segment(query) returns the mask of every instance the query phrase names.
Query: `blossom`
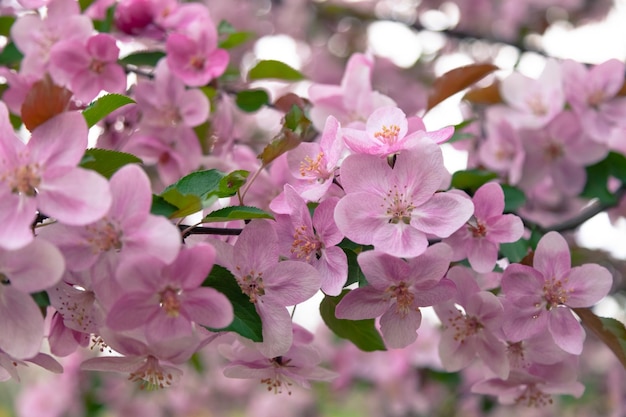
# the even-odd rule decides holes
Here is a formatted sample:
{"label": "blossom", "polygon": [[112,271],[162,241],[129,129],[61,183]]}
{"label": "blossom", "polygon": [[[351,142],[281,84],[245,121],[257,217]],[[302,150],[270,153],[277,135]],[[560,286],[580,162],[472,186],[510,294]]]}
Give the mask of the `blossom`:
{"label": "blossom", "polygon": [[29,142],[25,144],[15,135],[9,121],[6,106],[0,102],[0,223],[4,225],[0,232],[0,247],[11,249],[22,247],[33,240],[31,225],[36,218],[37,210],[65,224],[82,225],[95,221],[104,215],[110,207],[111,197],[108,181],[95,172],[76,167],[84,153],[87,143],[87,126],[84,118],[80,113],[72,112],[63,113],[49,120],[35,129]]}
{"label": "blossom", "polygon": [[465,227],[462,227],[448,238],[444,240],[454,251],[453,260],[460,260],[467,257],[471,266],[476,272],[484,273],[492,271],[497,261],[499,243],[515,242],[521,238],[524,231],[523,223],[519,217],[511,214],[503,215],[504,205],[504,194],[500,185],[494,182],[490,182],[480,187],[475,193],[472,200],[474,205],[474,214]]}
{"label": "blossom", "polygon": [[263,220],[252,220],[244,229],[233,246],[225,244],[215,243],[219,253],[218,262],[231,271],[235,277],[242,291],[254,305],[262,321],[262,329],[263,343],[257,347],[266,357],[271,358],[283,355],[288,351],[292,343],[292,328],[291,319],[286,307],[300,303],[312,297],[320,288],[320,276],[318,271],[308,263],[290,260],[278,262],[280,253],[277,234],[271,223]]}
{"label": "blossom", "polygon": [[215,251],[211,245],[200,243],[190,248],[182,250],[172,264],[167,265],[158,259],[148,256],[135,258],[119,267],[117,278],[126,283],[124,293],[111,308],[107,317],[107,326],[116,331],[134,329],[145,325],[147,341],[154,342],[175,338],[191,337],[194,332],[193,323],[212,328],[222,328],[228,326],[234,318],[232,305],[223,294],[212,288],[201,286],[213,266]]}
{"label": "blossom", "polygon": [[[459,266],[455,266],[448,272],[447,277],[456,284],[456,295],[454,299],[434,306],[435,310],[442,322],[444,328],[439,347],[439,351],[443,366],[449,371],[458,371],[469,365],[478,356],[486,366],[501,378],[506,378],[509,373],[509,364],[507,359],[505,345],[498,338],[502,321],[503,309],[502,304],[495,295],[487,291],[481,291],[469,269]],[[463,312],[456,306],[463,307]]]}
{"label": "blossom", "polygon": [[346,255],[341,248],[336,246],[343,238],[333,219],[333,214],[338,198],[330,198],[323,201],[317,206],[312,218],[305,202],[290,185],[285,185],[284,191],[286,203],[292,209],[289,214],[276,214],[276,228],[282,254],[290,258],[304,261],[311,264],[321,273],[321,289],[327,294],[335,296],[340,294],[348,275],[348,267]]}
{"label": "blossom", "polygon": [[470,217],[473,211],[473,205],[470,199],[461,193],[445,192],[437,192],[446,173],[439,146],[424,138],[419,147],[402,152],[398,156],[392,169],[385,160],[373,155],[352,155],[346,158],[341,167],[340,172],[341,183],[346,193],[337,205],[334,217],[339,230],[349,239],[359,244],[372,244],[377,249],[392,255],[402,257],[415,257],[424,252],[428,244],[427,233],[440,237],[447,237],[460,228]]}
{"label": "blossom", "polygon": [[[377,109],[368,117],[364,131],[359,129],[347,128],[342,129],[342,137],[347,146],[354,152],[385,157],[399,152],[406,149],[410,149],[419,146],[422,139],[430,136],[420,119],[413,118],[411,127],[403,111],[396,107],[382,107]],[[437,143],[447,140],[453,134],[454,128],[448,127],[432,133],[432,139]]]}
{"label": "blossom", "polygon": [[386,345],[392,348],[402,348],[414,342],[417,337],[416,332],[421,323],[421,313],[419,307],[430,306],[447,300],[454,296],[455,284],[444,277],[450,263],[451,249],[443,243],[431,246],[421,255],[406,261],[378,251],[370,251],[359,253],[357,260],[369,284],[351,291],[338,304],[335,313],[337,318],[355,320],[367,319],[382,316],[380,320],[381,329]]}
{"label": "blossom", "polygon": [[282,393],[284,389],[291,395],[290,386],[294,383],[309,389],[311,380],[318,381],[328,381],[334,379],[337,374],[320,367],[321,358],[319,352],[309,343],[313,336],[300,326],[293,325],[293,343],[287,352],[277,357],[269,358],[265,356],[255,348],[254,344],[236,341],[231,346],[221,345],[219,351],[231,361],[224,369],[224,375],[231,378],[254,378],[267,385],[267,390]]}
{"label": "blossom", "polygon": [[571,308],[590,307],[608,294],[612,284],[612,276],[607,269],[595,264],[586,264],[572,268],[568,244],[562,236],[556,232],[549,232],[539,242],[533,258],[533,267],[514,263],[505,269],[502,279],[502,290],[506,299],[503,331],[510,341],[520,341],[546,330],[551,334],[555,343],[566,352],[576,355],[581,354],[585,335],[584,330],[572,313]]}

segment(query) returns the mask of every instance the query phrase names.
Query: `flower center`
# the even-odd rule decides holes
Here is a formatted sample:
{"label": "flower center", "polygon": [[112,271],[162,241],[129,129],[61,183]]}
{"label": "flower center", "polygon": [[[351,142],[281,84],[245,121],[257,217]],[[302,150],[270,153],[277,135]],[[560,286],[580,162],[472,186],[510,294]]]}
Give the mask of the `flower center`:
{"label": "flower center", "polygon": [[161,389],[166,387],[172,385],[174,377],[172,373],[165,370],[159,363],[159,360],[155,357],[150,355],[147,356],[145,364],[140,367],[130,374],[128,379],[133,382],[142,382],[141,389],[153,390],[156,389]]}
{"label": "flower center", "polygon": [[521,369],[527,367],[530,363],[526,360],[524,347],[522,341],[514,343],[508,341],[507,352],[509,361],[511,368]]}
{"label": "flower center", "polygon": [[563,148],[561,144],[554,141],[550,141],[550,142],[544,149],[544,154],[548,160],[549,161],[554,161],[560,158],[564,155]]}
{"label": "flower center", "polygon": [[29,164],[17,167],[10,176],[9,183],[12,192],[16,194],[22,194],[33,198],[37,193],[37,188],[41,182],[41,178],[38,164]]}
{"label": "flower center", "polygon": [[468,230],[472,235],[473,238],[480,238],[485,237],[487,232],[486,227],[484,224],[474,218],[472,218],[467,224]]}
{"label": "flower center", "polygon": [[105,64],[104,62],[97,60],[93,59],[95,60],[92,60],[89,67],[90,71],[95,72],[93,73],[100,74],[104,70]]}
{"label": "flower center", "polygon": [[483,324],[479,320],[479,319],[473,316],[468,316],[460,312],[456,315],[448,319],[448,325],[454,333],[453,339],[463,344],[466,338],[476,335],[484,328]]}
{"label": "flower center", "polygon": [[303,161],[300,162],[300,175],[303,177],[316,177],[321,184],[330,177],[330,173],[325,169],[324,164],[324,153],[320,152],[314,159],[309,156],[306,156]]}
{"label": "flower center", "polygon": [[383,143],[391,145],[397,142],[399,133],[400,131],[400,127],[396,125],[387,126],[383,124],[382,129],[374,133],[374,137]]}
{"label": "flower center", "polygon": [[113,250],[117,252],[121,251],[123,244],[122,240],[123,234],[113,222],[105,218],[94,225],[89,225],[85,227],[90,236],[86,240],[91,244],[93,253],[96,254]]}
{"label": "flower center", "polygon": [[541,97],[537,94],[527,99],[526,102],[532,113],[537,116],[544,116],[549,112],[543,101]]}
{"label": "flower center", "polygon": [[410,224],[411,217],[411,213],[414,207],[410,201],[406,201],[404,193],[399,191],[397,186],[395,184],[392,190],[390,190],[384,200],[387,207],[385,212],[389,219],[389,223],[397,224],[401,222],[405,224]]}
{"label": "flower center", "polygon": [[200,56],[194,55],[190,60],[189,65],[195,70],[199,71],[204,69],[206,61],[205,58]]}
{"label": "flower center", "polygon": [[[285,375],[281,373],[280,369],[282,368],[289,367],[289,363],[291,362],[291,359],[286,359],[280,356],[273,358],[269,359],[270,364],[275,368],[275,372],[273,376],[274,377],[261,379],[261,383],[266,384],[268,391],[272,391],[276,394],[282,393],[283,387],[288,387],[293,385]],[[288,395],[291,395],[291,391],[287,388]]]}
{"label": "flower center", "polygon": [[413,309],[414,296],[406,282],[402,281],[397,285],[393,285],[388,287],[385,291],[385,299],[395,298],[396,302],[396,310],[398,314],[404,317]]}
{"label": "flower center", "polygon": [[592,107],[597,108],[601,103],[605,101],[605,95],[603,91],[601,90],[597,90],[588,96],[587,102],[590,107]]}
{"label": "flower center", "polygon": [[550,395],[538,390],[534,383],[527,386],[521,394],[515,399],[515,403],[518,404],[525,405],[529,407],[535,407],[537,408],[545,406],[552,403],[553,401]]}
{"label": "flower center", "polygon": [[168,287],[159,293],[160,297],[160,306],[165,312],[168,316],[174,318],[178,317],[180,313],[181,303],[179,297],[181,290]]}
{"label": "flower center", "polygon": [[549,310],[561,304],[565,304],[568,299],[568,293],[572,291],[563,287],[563,283],[567,283],[567,278],[563,281],[555,279],[557,278],[552,278],[545,281],[543,287],[544,298],[547,302],[546,308]]}
{"label": "flower center", "polygon": [[320,250],[322,246],[321,242],[312,234],[307,233],[307,226],[303,225],[296,227],[292,244],[291,253],[300,259],[304,259],[307,263],[311,261],[312,254],[314,254],[318,260],[321,256]]}
{"label": "flower center", "polygon": [[[253,270],[246,275],[242,278],[237,280],[243,293],[245,294],[250,298],[250,302],[255,303],[259,300],[259,297],[265,295],[264,285],[262,277],[262,273],[257,273]],[[241,268],[237,267],[238,271]]]}

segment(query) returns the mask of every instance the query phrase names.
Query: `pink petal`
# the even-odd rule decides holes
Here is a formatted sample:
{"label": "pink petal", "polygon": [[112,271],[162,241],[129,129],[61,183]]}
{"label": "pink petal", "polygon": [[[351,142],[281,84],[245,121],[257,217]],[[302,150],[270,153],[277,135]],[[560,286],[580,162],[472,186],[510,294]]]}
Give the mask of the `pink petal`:
{"label": "pink petal", "polygon": [[76,167],[82,158],[87,145],[88,128],[84,118],[79,112],[65,112],[56,116],[34,129],[32,136],[27,146],[30,152],[30,157],[31,161],[38,163],[47,171],[57,168],[62,168]]}
{"label": "pink petal", "polygon": [[384,300],[382,292],[370,286],[365,286],[351,291],[340,301],[336,308],[335,314],[337,318],[342,319],[358,320],[367,319],[378,317],[385,313],[388,309],[391,303],[389,300]]}
{"label": "pink petal", "polygon": [[476,272],[483,273],[491,272],[496,264],[498,253],[498,246],[484,238],[479,238],[473,239],[468,243],[468,260],[471,266]]}
{"label": "pink petal", "polygon": [[555,307],[549,313],[548,328],[555,342],[560,348],[569,353],[576,355],[581,355],[583,348],[583,343],[585,339],[585,333],[582,327],[575,317],[570,309],[566,307]]}
{"label": "pink petal", "polygon": [[417,338],[416,332],[421,323],[421,313],[418,308],[409,310],[407,314],[399,314],[398,310],[392,305],[382,316],[380,320],[381,330],[386,346],[390,348],[403,348],[414,342]]}
{"label": "pink petal", "polygon": [[500,184],[493,182],[489,182],[480,187],[475,193],[472,200],[475,208],[474,215],[478,220],[483,221],[491,217],[502,215],[504,208],[504,194]]}
{"label": "pink petal", "polygon": [[84,225],[96,221],[108,212],[112,198],[107,180],[95,172],[80,168],[73,168],[62,176],[56,177],[44,177],[37,198],[39,207],[41,211],[65,224],[72,225]]}
{"label": "pink petal", "polygon": [[511,214],[505,214],[507,215],[502,215],[495,218],[488,219],[485,223],[487,230],[487,239],[495,243],[506,243],[515,242],[521,238],[524,232],[524,226],[522,221],[518,216]]}
{"label": "pink petal", "polygon": [[163,277],[169,282],[179,284],[182,289],[195,289],[199,287],[206,278],[213,266],[215,258],[215,249],[210,244],[200,243],[191,247],[184,247],[179,253],[174,262],[163,270]]}
{"label": "pink petal", "polygon": [[608,294],[613,283],[613,278],[610,272],[605,268],[596,264],[586,264],[581,266],[572,268],[566,279],[567,298],[566,305],[572,307],[590,307],[599,301]]}
{"label": "pink petal", "polygon": [[262,328],[263,342],[257,345],[258,350],[268,358],[272,358],[283,355],[287,353],[292,344],[293,336],[291,316],[285,307],[280,306],[269,303],[256,303],[257,311],[262,321]]}
{"label": "pink petal", "polygon": [[421,255],[427,249],[428,241],[425,234],[421,231],[403,223],[395,224],[387,223],[378,228],[372,237],[372,242],[376,249],[397,257],[409,258]]}
{"label": "pink petal", "polygon": [[0,247],[10,250],[21,248],[33,241],[34,236],[32,231],[31,226],[36,217],[37,202],[35,198],[0,191],[0,222],[3,226],[0,229]]}
{"label": "pink petal", "polygon": [[447,237],[464,225],[467,220],[471,217],[474,207],[470,199],[460,194],[449,192],[441,192],[434,195],[430,199],[420,206],[416,207],[412,212],[411,225],[417,229],[425,233],[433,234],[439,237]]}
{"label": "pink petal", "polygon": [[339,295],[347,280],[348,274],[348,267],[346,254],[341,248],[334,246],[327,248],[322,252],[322,256],[317,265],[317,268],[321,276],[321,290],[326,294],[333,296]]}
{"label": "pink petal", "polygon": [[456,290],[455,284],[451,280],[443,278],[435,287],[427,289],[421,289],[413,294],[415,297],[412,305],[420,307],[432,306],[442,302],[447,301],[454,297]]}
{"label": "pink petal", "polygon": [[25,293],[31,293],[43,290],[56,284],[61,278],[65,270],[65,262],[63,256],[55,246],[44,240],[40,239],[36,239],[26,246],[20,249],[8,252],[0,251],[0,273],[10,280],[12,287]]}
{"label": "pink petal", "polygon": [[212,288],[205,287],[201,287],[191,291],[187,291],[182,294],[182,302],[184,310],[194,322],[207,327],[219,329],[228,326],[234,320],[233,308],[231,304],[223,294]]}
{"label": "pink petal", "polygon": [[0,321],[0,348],[9,355],[17,359],[25,359],[33,357],[39,352],[44,334],[44,320],[39,309],[29,294],[20,291],[10,286],[2,285],[0,288],[0,316],[3,318]]}
{"label": "pink petal", "polygon": [[534,255],[533,264],[534,268],[543,274],[544,277],[549,278],[553,277],[559,279],[569,272],[571,265],[569,246],[563,237],[558,232],[550,232],[541,238],[538,244]]}
{"label": "pink petal", "polygon": [[318,271],[310,265],[299,261],[282,261],[269,268],[263,272],[263,280],[265,287],[265,294],[262,298],[264,302],[269,302],[276,305],[287,306],[298,304],[311,298],[320,288],[320,276]]}
{"label": "pink petal", "polygon": [[135,329],[148,323],[152,318],[160,313],[158,294],[152,296],[148,293],[131,293],[123,296],[112,306],[106,320],[107,326],[116,331]]}

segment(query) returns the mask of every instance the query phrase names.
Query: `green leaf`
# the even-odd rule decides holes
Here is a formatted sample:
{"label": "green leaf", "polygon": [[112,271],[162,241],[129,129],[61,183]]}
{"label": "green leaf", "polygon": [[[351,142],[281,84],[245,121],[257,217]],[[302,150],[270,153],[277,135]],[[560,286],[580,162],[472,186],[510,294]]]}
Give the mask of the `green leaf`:
{"label": "green leaf", "polygon": [[135,101],[129,97],[119,94],[108,94],[99,98],[90,104],[82,113],[86,120],[89,127],[94,126],[99,121],[103,119],[111,113],[124,105],[135,103]]}
{"label": "green leaf", "polygon": [[92,148],[87,149],[80,163],[80,167],[95,171],[107,178],[109,178],[120,168],[125,165],[133,163],[142,163],[142,160],[131,154],[105,149]]}
{"label": "green leaf", "polygon": [[221,20],[218,25],[217,30],[219,35],[228,35],[236,32],[237,31],[235,27],[227,21],[225,20]]}
{"label": "green leaf", "polygon": [[246,42],[251,39],[254,34],[255,33],[243,31],[241,32],[235,32],[228,35],[227,38],[219,42],[219,47],[225,49],[231,49],[236,47]]}
{"label": "green leaf", "polygon": [[218,197],[223,198],[234,196],[238,191],[245,183],[249,175],[249,171],[243,170],[237,170],[230,173],[226,176],[220,180],[218,191]]}
{"label": "green leaf", "polygon": [[15,44],[11,42],[11,43],[7,44],[4,48],[0,54],[0,65],[10,67],[14,67],[22,61],[23,55],[17,48]]}
{"label": "green leaf", "polygon": [[587,181],[581,195],[584,198],[588,198],[590,199],[597,198],[604,204],[612,204],[616,202],[616,198],[608,189],[608,180],[612,170],[608,156],[606,159],[590,166],[586,167]]}
{"label": "green leaf", "polygon": [[500,253],[505,257],[512,263],[517,263],[521,261],[527,254],[530,248],[529,242],[525,239],[521,239],[516,242],[500,244]]}
{"label": "green leaf", "polygon": [[158,195],[153,194],[152,199],[151,214],[163,216],[169,218],[179,209],[177,207],[169,203],[162,197]]}
{"label": "green leaf", "polygon": [[11,16],[0,16],[0,36],[10,37],[10,30],[12,26],[16,19],[15,17]]}
{"label": "green leaf", "polygon": [[524,192],[518,188],[509,185],[503,184],[501,186],[504,193],[505,203],[504,212],[509,213],[513,212],[518,209],[525,204],[526,198]]}
{"label": "green leaf", "polygon": [[159,51],[141,51],[130,54],[123,58],[118,61],[121,65],[147,66],[155,67],[160,59],[161,59],[167,55],[163,52]]}
{"label": "green leaf", "polygon": [[83,12],[95,2],[95,0],[80,0],[78,1],[80,8],[81,12]]}
{"label": "green leaf", "polygon": [[597,317],[590,309],[584,308],[573,308],[574,312],[581,318],[583,325],[589,329],[606,345],[611,349],[621,363],[624,368],[626,368],[626,329],[623,323],[617,320],[610,318]]}
{"label": "green leaf", "polygon": [[618,179],[623,183],[626,183],[626,156],[615,152],[610,152],[606,159],[607,163],[609,164],[609,168],[610,174],[614,177]]}
{"label": "green leaf", "polygon": [[205,280],[203,286],[213,288],[222,293],[226,296],[233,306],[235,316],[233,322],[227,327],[220,329],[208,329],[212,331],[232,331],[255,342],[263,342],[262,329],[262,323],[254,304],[250,302],[250,298],[242,292],[234,276],[226,269],[218,265],[214,265],[213,269]]}
{"label": "green leaf", "polygon": [[160,194],[165,201],[177,207],[179,209],[170,215],[170,218],[187,216],[208,207],[217,200],[220,181],[224,176],[222,172],[212,169],[213,170],[200,171],[192,173],[182,178],[174,184],[170,185]]}
{"label": "green leaf", "polygon": [[202,219],[202,223],[223,222],[238,220],[267,219],[275,219],[272,215],[262,210],[255,207],[243,206],[230,206],[211,212]]}
{"label": "green leaf", "polygon": [[242,110],[246,112],[254,112],[258,110],[269,103],[269,95],[265,90],[261,89],[257,89],[253,90],[246,90],[238,92],[236,96],[236,103],[238,107]]}
{"label": "green leaf", "polygon": [[46,291],[42,291],[35,293],[31,294],[31,296],[34,300],[39,308],[44,308],[51,305],[49,297]]}
{"label": "green leaf", "polygon": [[357,261],[357,253],[350,249],[342,248],[347,257],[348,269],[348,277],[345,285],[343,286],[345,287],[354,283],[358,283],[359,287],[361,287],[367,284],[367,281]]}
{"label": "green leaf", "polygon": [[452,143],[468,139],[474,138],[475,136],[474,134],[461,132],[462,130],[477,120],[475,119],[468,119],[454,126],[454,135],[445,143]]}
{"label": "green leaf", "polygon": [[473,194],[479,187],[493,179],[497,178],[497,174],[492,172],[478,169],[472,169],[470,170],[458,171],[453,174],[451,186],[458,189],[469,191]]}
{"label": "green leaf", "polygon": [[299,81],[305,79],[303,74],[283,62],[275,60],[261,60],[248,72],[248,80],[271,79],[276,79],[290,81]]}
{"label": "green leaf", "polygon": [[335,313],[336,306],[350,290],[344,290],[338,297],[325,296],[320,305],[320,311],[322,318],[327,326],[338,336],[349,340],[353,343],[360,349],[364,351],[386,350],[384,343],[378,331],[375,327],[375,323],[374,319],[358,320],[348,320],[336,318]]}

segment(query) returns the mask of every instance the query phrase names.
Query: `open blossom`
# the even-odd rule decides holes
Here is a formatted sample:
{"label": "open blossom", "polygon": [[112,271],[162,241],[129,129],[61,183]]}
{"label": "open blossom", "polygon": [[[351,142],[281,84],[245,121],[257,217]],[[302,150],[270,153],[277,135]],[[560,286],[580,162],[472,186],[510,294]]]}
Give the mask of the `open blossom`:
{"label": "open blossom", "polygon": [[428,245],[427,233],[440,237],[447,237],[457,230],[469,219],[473,212],[473,205],[470,199],[462,193],[444,192],[436,192],[439,188],[446,172],[439,146],[427,139],[423,139],[418,148],[404,151],[398,155],[394,167],[390,167],[386,160],[372,155],[351,155],[344,161],[340,170],[341,183],[347,195],[339,201],[335,211],[335,220],[340,231],[348,238],[357,243],[374,245],[376,249],[398,257],[414,257],[423,253]]}
{"label": "open blossom", "polygon": [[146,337],[149,342],[157,342],[174,338],[192,337],[194,333],[193,323],[212,328],[222,328],[228,326],[233,320],[233,308],[226,296],[212,288],[200,286],[213,266],[215,251],[211,245],[200,243],[192,247],[181,251],[175,261],[168,266],[155,257],[138,257],[120,266],[117,276],[118,280],[125,283],[125,291],[111,308],[107,320],[107,325],[114,330],[129,330],[145,326]]}
{"label": "open blossom", "polygon": [[303,142],[294,149],[287,153],[287,160],[290,172],[298,180],[294,185],[300,195],[308,201],[318,201],[327,195],[337,174],[341,158],[347,150],[341,139],[341,126],[335,117],[329,115],[322,132],[320,142]]}
{"label": "open blossom", "polygon": [[380,324],[383,337],[387,346],[393,348],[403,348],[414,342],[417,337],[416,332],[421,323],[421,313],[419,307],[431,306],[447,300],[454,296],[455,284],[444,277],[450,263],[451,249],[442,243],[431,246],[422,255],[406,261],[377,251],[369,251],[360,253],[357,260],[369,284],[351,291],[338,303],[335,314],[337,318],[355,320],[381,317]]}
{"label": "open blossom", "polygon": [[367,119],[365,130],[350,128],[344,128],[341,133],[345,143],[354,152],[385,157],[402,151],[420,146],[421,140],[426,137],[437,143],[443,142],[453,135],[454,127],[447,127],[435,132],[426,132],[422,121],[414,117],[410,125],[404,112],[396,107],[381,107],[373,112]]}
{"label": "open blossom", "polygon": [[[448,272],[447,277],[456,284],[456,295],[452,300],[436,305],[435,310],[442,322],[443,332],[439,347],[439,351],[442,363],[445,369],[449,371],[458,371],[468,366],[477,356],[492,371],[501,378],[506,378],[509,373],[509,365],[506,354],[506,345],[497,337],[502,322],[503,310],[502,304],[495,295],[487,291],[481,291],[470,270],[460,266],[455,266]],[[463,312],[456,306],[463,307]]]}
{"label": "open blossom", "polygon": [[374,63],[371,57],[356,52],[349,59],[340,85],[333,85],[313,84],[309,89],[309,97],[314,106],[311,110],[311,120],[318,129],[322,129],[328,116],[333,115],[343,126],[361,125],[376,108],[387,106],[395,106],[395,102],[391,98],[372,90],[371,77]]}
{"label": "open blossom", "polygon": [[261,317],[263,342],[256,347],[267,357],[272,358],[285,354],[292,345],[292,327],[291,318],[286,307],[303,302],[313,296],[320,288],[320,273],[308,263],[288,260],[279,262],[280,253],[277,234],[272,224],[264,220],[254,220],[245,227],[235,243],[234,247],[220,242],[215,243],[218,250],[218,262],[230,270],[235,277],[243,293],[247,295]]}
{"label": "open blossom", "polygon": [[286,204],[292,209],[289,214],[276,214],[276,227],[281,249],[281,253],[291,259],[304,261],[311,264],[321,273],[321,289],[327,294],[335,296],[340,294],[348,276],[348,267],[346,254],[337,246],[343,238],[334,222],[333,214],[338,198],[330,198],[322,201],[316,209],[312,217],[305,202],[290,185],[285,185],[284,191]]}
{"label": "open blossom", "polygon": [[467,222],[466,227],[462,227],[444,241],[454,249],[453,260],[460,260],[467,257],[471,266],[476,272],[483,273],[490,272],[496,264],[500,243],[514,242],[520,239],[524,231],[523,224],[520,218],[511,214],[504,215],[504,194],[500,185],[494,182],[490,182],[480,187],[475,193],[472,200],[474,205],[474,216]]}
{"label": "open blossom", "polygon": [[305,388],[310,388],[310,381],[328,381],[333,379],[338,375],[320,367],[321,358],[319,352],[310,343],[314,335],[297,325],[293,325],[293,343],[287,352],[280,356],[270,358],[266,357],[255,348],[254,344],[236,341],[231,345],[220,345],[220,351],[230,362],[224,369],[224,375],[231,378],[259,379],[261,383],[267,385],[268,392],[272,390],[276,393],[282,393],[284,389],[291,395],[290,387],[295,383]]}
{"label": "open blossom", "polygon": [[77,167],[84,153],[87,143],[87,127],[84,117],[78,112],[69,112],[60,114],[34,129],[31,139],[25,145],[14,133],[10,123],[6,106],[0,102],[0,223],[4,225],[0,231],[0,247],[11,249],[22,247],[33,240],[31,225],[36,218],[37,210],[65,224],[82,225],[95,221],[104,215],[111,205],[111,196],[108,183],[105,178],[94,172]]}
{"label": "open blossom", "polygon": [[87,103],[95,98],[102,90],[112,93],[123,93],[126,89],[126,75],[123,68],[117,62],[120,52],[115,40],[111,35],[101,33],[91,37],[85,42],[81,40],[69,40],[57,43],[51,50],[50,65],[50,72],[55,82],[69,87],[77,99]]}
{"label": "open blossom", "polygon": [[581,354],[585,337],[584,330],[573,314],[571,308],[590,307],[608,294],[612,284],[612,276],[607,269],[595,264],[586,264],[572,268],[568,244],[563,237],[556,232],[550,232],[539,241],[533,260],[533,267],[514,263],[505,269],[502,279],[502,290],[505,296],[505,319],[502,330],[510,341],[520,341],[546,330],[551,334],[556,344],[566,352],[576,355]]}

